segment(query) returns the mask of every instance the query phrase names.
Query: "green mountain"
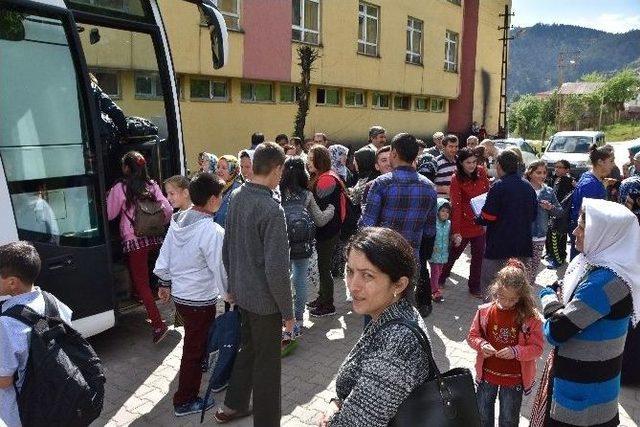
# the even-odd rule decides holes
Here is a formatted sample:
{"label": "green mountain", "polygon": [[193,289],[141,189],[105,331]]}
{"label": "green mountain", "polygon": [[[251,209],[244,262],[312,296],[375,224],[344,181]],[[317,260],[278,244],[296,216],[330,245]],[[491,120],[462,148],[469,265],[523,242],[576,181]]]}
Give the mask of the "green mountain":
{"label": "green mountain", "polygon": [[[510,33],[514,38],[510,43],[508,85],[508,94],[510,99],[522,94],[542,92],[558,87],[559,77],[558,57],[560,52],[580,52],[576,54],[569,53],[564,55],[567,66],[563,67],[563,81],[577,81],[582,75],[592,72],[612,73],[628,66],[636,68],[640,65],[640,29],[620,34],[614,34],[592,29],[568,25],[553,25],[538,24],[527,28],[514,28]],[[575,60],[575,65],[568,65],[570,60]]]}

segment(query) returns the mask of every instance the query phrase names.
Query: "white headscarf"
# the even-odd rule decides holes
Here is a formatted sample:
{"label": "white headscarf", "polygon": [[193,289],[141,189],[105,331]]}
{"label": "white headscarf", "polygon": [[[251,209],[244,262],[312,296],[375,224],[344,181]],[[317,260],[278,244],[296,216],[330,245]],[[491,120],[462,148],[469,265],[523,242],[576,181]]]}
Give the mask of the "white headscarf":
{"label": "white headscarf", "polygon": [[575,289],[584,278],[590,267],[601,267],[609,269],[629,286],[633,302],[632,322],[634,326],[640,321],[640,226],[635,215],[623,205],[605,200],[587,198],[583,200],[583,206],[585,210],[585,224],[584,251],[573,259],[567,269],[562,290],[564,303],[568,303]]}

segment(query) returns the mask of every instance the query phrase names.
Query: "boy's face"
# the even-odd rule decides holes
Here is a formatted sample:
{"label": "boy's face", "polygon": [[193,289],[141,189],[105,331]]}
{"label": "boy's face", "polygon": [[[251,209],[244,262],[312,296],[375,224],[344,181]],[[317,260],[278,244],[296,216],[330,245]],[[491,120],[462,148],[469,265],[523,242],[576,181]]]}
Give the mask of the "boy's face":
{"label": "boy's face", "polygon": [[567,167],[566,169],[563,163],[557,162],[554,167],[554,172],[557,177],[561,177],[567,175],[568,171]]}
{"label": "boy's face", "polygon": [[445,221],[449,219],[450,215],[450,209],[445,207],[443,208],[441,208],[438,212],[439,219],[442,221]]}
{"label": "boy's face", "polygon": [[175,186],[171,184],[166,184],[165,189],[167,194],[167,198],[173,208],[181,209],[183,210],[188,208],[190,204],[190,200],[189,193],[188,189],[183,189]]}

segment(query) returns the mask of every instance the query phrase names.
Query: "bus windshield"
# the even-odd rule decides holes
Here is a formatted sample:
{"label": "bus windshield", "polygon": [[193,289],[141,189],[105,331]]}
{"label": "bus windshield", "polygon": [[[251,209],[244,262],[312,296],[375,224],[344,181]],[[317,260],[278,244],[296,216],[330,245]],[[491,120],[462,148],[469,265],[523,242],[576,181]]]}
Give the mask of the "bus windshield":
{"label": "bus windshield", "polygon": [[80,84],[62,22],[55,19],[21,14],[0,6],[0,13],[13,17],[11,30],[0,33],[0,120],[0,150],[20,239],[74,246],[95,245],[102,235],[95,199],[96,191],[93,148],[88,142],[85,111],[79,92]]}

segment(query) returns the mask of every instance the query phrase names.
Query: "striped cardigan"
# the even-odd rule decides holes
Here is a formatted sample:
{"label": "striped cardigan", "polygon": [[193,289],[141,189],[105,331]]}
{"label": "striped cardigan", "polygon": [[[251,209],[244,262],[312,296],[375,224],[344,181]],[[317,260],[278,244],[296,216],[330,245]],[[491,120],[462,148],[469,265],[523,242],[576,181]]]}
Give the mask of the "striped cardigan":
{"label": "striped cardigan", "polygon": [[629,287],[610,270],[603,268],[592,268],[579,285],[567,306],[563,306],[551,288],[545,288],[540,292],[545,319],[544,332],[547,340],[558,349],[554,361],[549,426],[615,426],[619,425],[618,408],[618,397],[620,390],[620,373],[625,341],[633,306]]}

